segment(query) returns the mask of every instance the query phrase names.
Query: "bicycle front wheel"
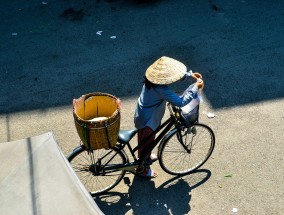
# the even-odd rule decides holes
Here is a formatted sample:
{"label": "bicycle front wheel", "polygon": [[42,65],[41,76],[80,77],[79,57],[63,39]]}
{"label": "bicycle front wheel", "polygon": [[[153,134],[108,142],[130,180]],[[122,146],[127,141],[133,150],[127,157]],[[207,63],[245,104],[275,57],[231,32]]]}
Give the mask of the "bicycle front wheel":
{"label": "bicycle front wheel", "polygon": [[115,147],[109,150],[103,149],[87,151],[84,147],[80,146],[74,150],[67,158],[78,177],[92,196],[94,196],[108,191],[114,187],[121,181],[125,174],[125,170],[118,170],[115,168],[126,163],[128,159],[124,151],[120,150]]}
{"label": "bicycle front wheel", "polygon": [[215,137],[213,131],[207,126],[203,124],[196,124],[188,128],[186,127],[177,128],[168,134],[170,135],[164,139],[159,147],[159,160],[161,168],[166,172],[173,175],[182,175],[190,173],[202,166],[208,159],[212,153],[215,145]]}

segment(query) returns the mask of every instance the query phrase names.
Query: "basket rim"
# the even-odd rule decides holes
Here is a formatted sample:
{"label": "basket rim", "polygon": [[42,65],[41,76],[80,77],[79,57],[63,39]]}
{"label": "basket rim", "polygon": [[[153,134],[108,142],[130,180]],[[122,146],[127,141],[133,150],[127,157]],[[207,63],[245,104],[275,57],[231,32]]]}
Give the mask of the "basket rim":
{"label": "basket rim", "polygon": [[[80,98],[84,96],[85,96],[85,100],[93,96],[107,96],[112,98],[116,100],[117,100],[119,99],[115,96],[107,93],[99,92],[92,92],[94,93],[89,93],[81,96]],[[120,115],[120,110],[118,107],[111,116],[107,117],[106,116],[107,120],[111,120],[115,118],[119,113]],[[82,119],[82,118],[78,116],[75,112],[74,103],[73,104],[73,114],[75,118],[83,122],[91,122],[88,120]],[[78,98],[74,100],[80,99]],[[101,120],[100,122],[102,122]]]}
{"label": "basket rim", "polygon": [[85,96],[86,97],[87,95],[87,98],[93,96],[104,96],[102,95],[107,96],[117,99],[115,100],[119,99],[115,96],[111,94],[102,92],[91,92],[93,93],[88,93],[84,95],[83,95],[80,97]]}

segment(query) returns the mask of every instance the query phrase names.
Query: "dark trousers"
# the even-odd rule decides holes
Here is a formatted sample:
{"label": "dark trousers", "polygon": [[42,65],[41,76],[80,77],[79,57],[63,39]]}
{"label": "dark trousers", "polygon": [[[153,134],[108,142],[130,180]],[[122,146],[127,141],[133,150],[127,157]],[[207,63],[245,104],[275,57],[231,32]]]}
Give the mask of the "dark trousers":
{"label": "dark trousers", "polygon": [[[142,145],[138,150],[138,155],[139,159],[142,153],[145,148],[145,147],[154,142],[155,138],[155,135],[153,135],[150,139],[146,140],[153,131],[150,127],[147,126],[143,128],[138,130],[138,145]],[[151,152],[148,154],[148,158],[150,158]]]}

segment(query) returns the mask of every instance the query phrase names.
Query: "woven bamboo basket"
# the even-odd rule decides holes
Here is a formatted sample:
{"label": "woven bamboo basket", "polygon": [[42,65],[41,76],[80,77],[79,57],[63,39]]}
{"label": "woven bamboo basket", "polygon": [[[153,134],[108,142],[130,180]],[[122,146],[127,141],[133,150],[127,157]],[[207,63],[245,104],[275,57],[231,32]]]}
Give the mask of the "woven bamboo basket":
{"label": "woven bamboo basket", "polygon": [[84,95],[77,99],[73,99],[73,114],[76,128],[79,136],[85,146],[89,149],[96,150],[96,149],[107,148],[105,149],[111,148],[115,146],[117,142],[120,125],[120,117],[119,100],[115,96],[105,93],[96,92]]}

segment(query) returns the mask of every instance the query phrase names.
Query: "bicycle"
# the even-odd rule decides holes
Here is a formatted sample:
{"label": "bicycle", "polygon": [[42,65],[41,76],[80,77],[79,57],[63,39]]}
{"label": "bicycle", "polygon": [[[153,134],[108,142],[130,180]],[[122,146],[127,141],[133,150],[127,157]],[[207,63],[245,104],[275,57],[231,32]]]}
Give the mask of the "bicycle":
{"label": "bicycle", "polygon": [[[75,172],[92,196],[98,195],[108,191],[115,187],[123,178],[127,171],[134,174],[139,174],[143,173],[147,165],[151,165],[153,163],[146,158],[148,153],[154,149],[159,143],[158,150],[158,157],[159,163],[162,169],[169,174],[176,175],[185,175],[191,173],[203,165],[212,154],[215,144],[215,136],[211,128],[207,125],[196,122],[189,126],[185,121],[180,109],[167,104],[170,113],[170,117],[160,125],[156,131],[151,135],[158,135],[153,143],[146,147],[140,158],[136,157],[135,153],[141,145],[132,148],[130,142],[132,138],[136,135],[138,129],[124,130],[119,130],[118,141],[115,147],[109,149],[89,150],[83,145],[77,146],[67,157],[67,158]],[[124,149],[127,145],[133,160],[131,163]]]}

